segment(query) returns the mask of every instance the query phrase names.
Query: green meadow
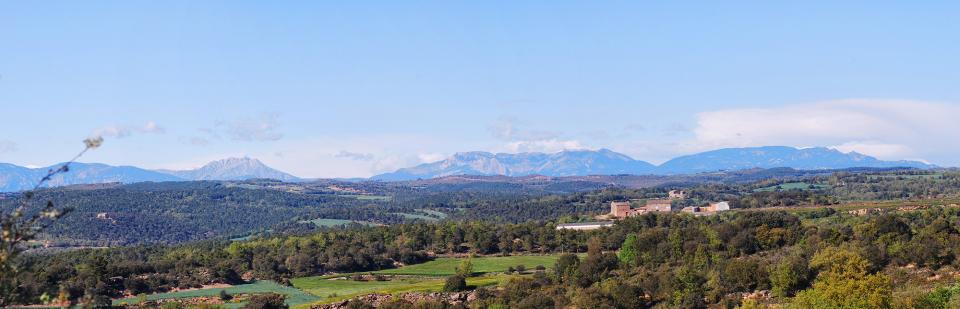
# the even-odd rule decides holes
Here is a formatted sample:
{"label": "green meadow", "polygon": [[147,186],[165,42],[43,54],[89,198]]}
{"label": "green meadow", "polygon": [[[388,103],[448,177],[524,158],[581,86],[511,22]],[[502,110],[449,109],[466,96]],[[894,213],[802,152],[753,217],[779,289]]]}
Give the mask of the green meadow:
{"label": "green meadow", "polygon": [[[291,306],[304,307],[308,304],[320,302],[330,302],[372,293],[391,294],[410,292],[434,292],[442,290],[445,276],[454,275],[456,269],[465,258],[439,258],[425,263],[405,266],[400,268],[369,272],[360,272],[360,274],[377,274],[390,275],[387,281],[354,281],[349,278],[355,273],[295,278],[291,280],[293,287],[284,286],[271,281],[262,281],[223,288],[213,288],[146,295],[146,300],[181,299],[200,297],[215,297],[223,290],[230,294],[246,294],[277,293],[287,295],[287,304]],[[529,271],[533,271],[538,264],[551,268],[560,256],[548,255],[539,256],[523,255],[524,256],[480,257],[470,258],[475,274],[480,276],[468,278],[467,285],[478,287],[497,285],[519,275],[503,274],[508,268],[523,265]],[[134,297],[115,300],[114,305],[135,304],[140,300]],[[243,303],[227,303],[225,307],[240,307]]]}
{"label": "green meadow", "polygon": [[[441,291],[445,282],[442,278],[420,277],[395,277],[387,281],[353,281],[346,277],[332,278],[321,276],[292,279],[291,282],[295,287],[320,298],[319,302],[330,302],[350,298],[356,296],[375,293],[382,294],[393,294],[411,292],[434,292]],[[497,285],[509,279],[512,275],[495,275],[489,276],[467,278],[467,285],[476,287]]]}
{"label": "green meadow", "polygon": [[[146,296],[146,300],[177,299],[183,299],[199,297],[214,297],[219,295],[220,291],[224,290],[229,294],[251,294],[274,293],[283,294],[287,296],[286,303],[291,306],[295,305],[312,303],[320,300],[320,298],[310,294],[305,293],[301,290],[292,287],[284,286],[272,281],[264,280],[251,283],[238,285],[225,288],[214,288],[182,291],[166,293],[151,294]],[[135,304],[139,301],[136,297],[114,300],[114,305]],[[236,306],[243,305],[242,304],[227,304]]]}
{"label": "green meadow", "polygon": [[[515,267],[521,264],[529,270],[533,270],[538,265],[542,265],[549,268],[553,266],[560,256],[554,255],[532,256],[522,256],[486,257],[471,258],[474,272],[478,274],[507,271],[509,267]],[[445,276],[454,275],[457,267],[465,258],[440,258],[421,264],[410,265],[404,267],[374,272],[379,274],[400,275],[439,276]]]}
{"label": "green meadow", "polygon": [[753,190],[756,192],[767,192],[780,190],[784,191],[791,190],[817,190],[828,189],[831,187],[827,185],[817,184],[812,184],[804,182],[790,182],[788,183],[784,183],[780,185],[761,188]]}
{"label": "green meadow", "polygon": [[343,226],[348,225],[352,223],[358,223],[364,225],[370,226],[375,224],[369,222],[357,221],[338,219],[330,219],[321,218],[317,219],[300,221],[304,223],[308,222],[313,224],[318,227],[332,227]]}

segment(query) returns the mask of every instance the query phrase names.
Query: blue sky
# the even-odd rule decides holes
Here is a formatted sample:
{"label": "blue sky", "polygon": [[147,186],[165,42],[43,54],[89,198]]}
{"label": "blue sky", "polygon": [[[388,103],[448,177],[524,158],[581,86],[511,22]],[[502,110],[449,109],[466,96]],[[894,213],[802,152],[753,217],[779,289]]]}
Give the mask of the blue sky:
{"label": "blue sky", "polygon": [[920,159],[943,165],[958,165],[960,100],[960,41],[956,2],[923,3],[807,1],[782,5],[767,1],[714,4],[674,1],[668,3],[559,1],[407,2],[320,2],[170,1],[165,3],[130,1],[62,2],[7,2],[0,4],[0,133],[0,162],[40,166],[68,158],[88,135],[104,135],[106,144],[83,160],[155,168],[191,168],[217,158],[246,155],[301,177],[341,177],[366,176],[468,150],[508,152],[607,148],[656,163],[678,155],[716,148],[765,145],[824,146],[870,154],[886,159]]}

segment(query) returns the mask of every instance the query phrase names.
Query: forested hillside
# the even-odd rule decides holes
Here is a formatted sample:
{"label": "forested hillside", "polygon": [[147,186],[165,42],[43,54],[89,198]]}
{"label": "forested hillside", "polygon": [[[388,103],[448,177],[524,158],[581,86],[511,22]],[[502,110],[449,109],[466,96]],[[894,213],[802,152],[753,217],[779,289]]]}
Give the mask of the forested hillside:
{"label": "forested hillside", "polygon": [[[44,293],[76,299],[93,299],[198,286],[206,283],[242,283],[242,277],[286,281],[291,278],[335,272],[368,271],[395,267],[396,263],[415,264],[429,260],[433,254],[537,254],[557,252],[587,252],[586,256],[562,256],[552,272],[514,278],[499,290],[488,290],[476,303],[483,307],[497,304],[524,309],[574,305],[580,307],[608,305],[615,308],[666,307],[703,308],[711,304],[734,306],[755,301],[796,305],[800,308],[842,307],[871,308],[931,308],[950,300],[955,289],[928,291],[937,286],[950,286],[953,268],[960,266],[960,233],[956,224],[960,219],[960,208],[936,208],[922,211],[860,217],[829,211],[798,216],[779,211],[751,211],[704,217],[676,214],[652,214],[624,220],[610,228],[587,232],[555,230],[551,222],[531,222],[520,224],[495,224],[472,221],[456,223],[412,224],[323,232],[301,236],[275,237],[239,242],[218,241],[171,247],[127,247],[111,249],[88,249],[53,255],[27,255],[18,262],[23,271],[16,299],[27,303]],[[740,294],[764,291],[763,297],[746,300]]]}
{"label": "forested hillside", "polygon": [[[671,189],[684,189],[690,192],[690,198],[674,202],[676,209],[686,206],[701,206],[713,201],[729,201],[733,208],[820,206],[857,201],[944,199],[960,197],[960,173],[951,171],[895,170],[840,171],[828,174],[763,170],[694,178],[647,187],[633,188],[620,185],[608,185],[584,179],[517,179],[513,178],[401,183],[351,183],[341,182],[287,183],[272,181],[219,182],[214,181],[149,183],[114,185],[80,186],[40,190],[35,202],[53,201],[55,205],[74,209],[72,213],[59,220],[46,231],[45,241],[52,246],[108,246],[155,243],[175,243],[220,237],[234,237],[258,233],[308,233],[321,227],[305,221],[316,219],[332,219],[370,224],[393,224],[414,220],[482,220],[517,223],[533,220],[577,220],[608,212],[610,201],[661,198]],[[6,194],[0,201],[0,207],[12,208],[18,199],[18,194]],[[754,181],[754,173],[782,176]]]}
{"label": "forested hillside", "polygon": [[[378,202],[343,196],[300,194],[276,190],[250,189],[219,182],[169,182],[165,183],[143,183],[106,188],[86,189],[51,189],[38,192],[34,201],[41,203],[50,200],[60,207],[73,209],[72,213],[58,221],[47,230],[48,239],[56,244],[106,246],[145,243],[173,243],[235,235],[268,228],[281,223],[317,218],[328,218],[375,221],[385,223],[398,223],[403,221],[402,217],[385,212],[369,210]],[[7,208],[12,207],[17,199],[9,198],[0,201]]]}

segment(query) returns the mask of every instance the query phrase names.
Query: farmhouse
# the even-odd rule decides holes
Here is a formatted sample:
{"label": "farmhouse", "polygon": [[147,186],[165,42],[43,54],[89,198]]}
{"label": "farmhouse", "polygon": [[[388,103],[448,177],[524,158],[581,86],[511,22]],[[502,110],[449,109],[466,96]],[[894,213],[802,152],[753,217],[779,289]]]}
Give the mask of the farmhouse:
{"label": "farmhouse", "polygon": [[590,222],[574,223],[558,224],[556,227],[557,230],[569,229],[570,230],[589,230],[600,229],[598,228],[613,226],[613,222],[609,221],[604,221],[600,222]]}
{"label": "farmhouse", "polygon": [[674,199],[685,199],[687,196],[687,192],[684,190],[670,190],[668,193],[669,198]]}
{"label": "farmhouse", "polygon": [[654,212],[667,212],[671,211],[672,200],[668,199],[651,199],[646,201],[644,206],[637,208],[632,208],[630,202],[620,201],[611,202],[611,208],[610,213],[606,216],[614,218],[623,218],[641,215],[645,213]]}
{"label": "farmhouse", "polygon": [[700,207],[698,206],[693,206],[685,207],[680,211],[699,215],[707,215],[717,213],[715,212],[730,210],[729,203],[724,201],[725,202],[710,203],[709,206]]}
{"label": "farmhouse", "polygon": [[642,209],[632,209],[630,202],[611,202],[611,209],[610,216],[617,218],[622,218],[634,216],[640,214],[639,212],[642,212]]}
{"label": "farmhouse", "polygon": [[[632,208],[630,202],[620,201],[610,202],[611,209],[609,214],[605,215],[597,216],[597,219],[614,219],[631,217],[654,212],[668,212],[672,211],[672,205],[673,199],[650,199],[646,201],[644,206],[637,208]],[[729,202],[723,201],[719,202],[711,203],[707,206],[697,206],[685,207],[680,211],[697,214],[712,214],[716,212],[730,210]],[[673,190],[671,193],[675,193]]]}
{"label": "farmhouse", "polygon": [[668,212],[672,210],[672,200],[668,199],[651,199],[646,201],[646,205],[644,208],[646,212]]}
{"label": "farmhouse", "polygon": [[720,202],[714,203],[711,203],[709,207],[709,211],[725,211],[730,210],[730,207],[728,202],[724,201]]}

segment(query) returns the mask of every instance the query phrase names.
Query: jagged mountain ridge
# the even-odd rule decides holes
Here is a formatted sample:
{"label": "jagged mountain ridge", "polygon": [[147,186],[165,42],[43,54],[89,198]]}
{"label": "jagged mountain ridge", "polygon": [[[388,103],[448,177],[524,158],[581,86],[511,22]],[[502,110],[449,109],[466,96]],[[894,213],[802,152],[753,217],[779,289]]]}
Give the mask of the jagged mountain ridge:
{"label": "jagged mountain ridge", "polygon": [[936,166],[916,161],[885,161],[855,152],[845,153],[825,147],[807,148],[798,148],[782,146],[768,146],[745,148],[727,148],[674,158],[658,166],[605,149],[594,151],[585,150],[565,151],[551,154],[535,153],[506,154],[502,153],[476,152],[458,153],[442,161],[423,164],[372,177],[376,180],[390,181],[424,179],[455,175],[494,175],[517,176],[535,175],[556,176],[570,176],[634,174],[670,175],[756,168],[774,168],[785,167],[803,170],[838,169],[860,167],[880,168],[893,167],[929,168]]}
{"label": "jagged mountain ridge", "polygon": [[158,172],[169,174],[187,180],[243,180],[257,178],[264,178],[275,179],[285,181],[299,181],[300,179],[296,177],[269,167],[257,159],[247,158],[229,158],[211,162],[199,168],[191,170],[174,171],[170,170],[158,170]]}
{"label": "jagged mountain ridge", "polygon": [[596,174],[645,174],[650,172],[655,166],[606,149],[594,151],[583,150],[567,151],[549,154],[542,153],[496,154],[485,152],[472,152],[458,153],[442,161],[424,164],[409,168],[401,169],[395,172],[374,176],[373,179],[390,181],[397,180],[409,180],[421,178],[431,178],[454,175],[493,175],[516,176],[536,175],[555,176],[574,176]]}

